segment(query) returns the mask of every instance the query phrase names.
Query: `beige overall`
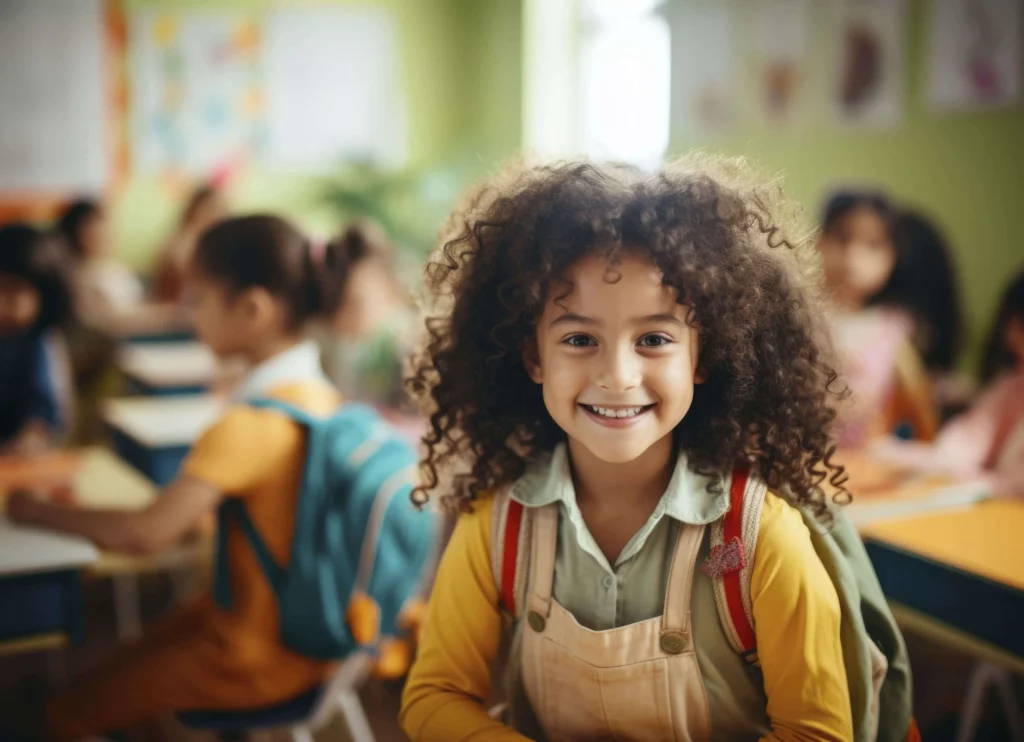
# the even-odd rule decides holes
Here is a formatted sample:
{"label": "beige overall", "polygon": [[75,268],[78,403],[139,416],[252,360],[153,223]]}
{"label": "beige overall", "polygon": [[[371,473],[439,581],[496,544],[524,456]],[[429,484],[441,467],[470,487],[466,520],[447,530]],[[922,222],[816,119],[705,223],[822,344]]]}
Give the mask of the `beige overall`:
{"label": "beige overall", "polygon": [[663,616],[605,631],[592,631],[580,625],[552,596],[558,525],[557,504],[536,509],[532,522],[533,531],[526,621],[521,644],[522,676],[525,692],[549,742],[569,740],[670,740],[681,742],[710,738],[708,703],[692,641],[690,603],[695,564],[705,526],[682,524],[671,562]]}

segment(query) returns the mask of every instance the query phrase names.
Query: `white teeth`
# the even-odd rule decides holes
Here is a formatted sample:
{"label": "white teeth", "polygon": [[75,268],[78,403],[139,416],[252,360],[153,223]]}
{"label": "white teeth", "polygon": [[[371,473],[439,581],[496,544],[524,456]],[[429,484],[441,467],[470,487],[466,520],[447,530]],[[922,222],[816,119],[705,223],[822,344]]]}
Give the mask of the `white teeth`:
{"label": "white teeth", "polygon": [[613,409],[594,406],[590,405],[585,405],[589,410],[604,417],[615,418],[626,418],[635,416],[644,411],[645,407],[643,406],[628,408]]}

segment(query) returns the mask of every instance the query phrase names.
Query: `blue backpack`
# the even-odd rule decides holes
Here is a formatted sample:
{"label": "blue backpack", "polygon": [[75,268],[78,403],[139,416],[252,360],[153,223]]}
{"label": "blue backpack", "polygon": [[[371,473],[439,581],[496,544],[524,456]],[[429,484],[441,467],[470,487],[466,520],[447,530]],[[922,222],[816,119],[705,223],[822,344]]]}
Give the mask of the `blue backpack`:
{"label": "blue backpack", "polygon": [[224,609],[232,606],[227,534],[233,521],[241,527],[277,597],[280,606],[283,644],[298,654],[323,660],[343,659],[358,646],[345,619],[352,592],[360,589],[376,603],[380,618],[378,636],[397,636],[399,615],[409,598],[417,598],[432,563],[436,541],[435,518],[411,504],[410,493],[414,484],[416,453],[372,408],[349,403],[327,418],[316,417],[280,401],[265,399],[249,403],[255,407],[280,411],[307,429],[307,456],[299,494],[296,519],[289,564],[277,564],[257,531],[241,498],[229,498],[219,507],[214,582],[214,600]]}

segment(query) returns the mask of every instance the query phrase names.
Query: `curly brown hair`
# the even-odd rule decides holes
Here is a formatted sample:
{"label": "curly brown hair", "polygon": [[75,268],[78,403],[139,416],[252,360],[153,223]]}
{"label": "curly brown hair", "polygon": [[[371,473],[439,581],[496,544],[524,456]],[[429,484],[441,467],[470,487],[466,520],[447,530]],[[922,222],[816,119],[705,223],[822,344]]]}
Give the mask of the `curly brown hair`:
{"label": "curly brown hair", "polygon": [[450,510],[468,509],[479,493],[505,486],[520,477],[532,455],[550,450],[566,436],[546,411],[540,388],[529,379],[520,354],[525,341],[531,338],[552,286],[569,266],[588,254],[604,254],[612,265],[623,248],[640,253],[663,273],[663,284],[678,290],[678,301],[690,309],[700,333],[700,366],[707,380],[696,388],[692,406],[674,432],[693,472],[712,476],[713,488],[739,464],[754,467],[774,491],[822,517],[828,498],[823,486],[832,485],[833,499],[848,498],[843,468],[832,461],[834,404],[845,392],[831,363],[822,325],[818,271],[811,230],[799,228],[799,210],[783,196],[779,182],[763,179],[748,162],[697,153],[671,163],[653,176],[627,166],[572,161],[534,167],[514,166],[471,191],[443,229],[440,246],[427,267],[427,335],[407,385],[429,415],[429,428],[424,437],[423,483],[413,494],[421,505],[444,477],[454,489],[441,500]]}

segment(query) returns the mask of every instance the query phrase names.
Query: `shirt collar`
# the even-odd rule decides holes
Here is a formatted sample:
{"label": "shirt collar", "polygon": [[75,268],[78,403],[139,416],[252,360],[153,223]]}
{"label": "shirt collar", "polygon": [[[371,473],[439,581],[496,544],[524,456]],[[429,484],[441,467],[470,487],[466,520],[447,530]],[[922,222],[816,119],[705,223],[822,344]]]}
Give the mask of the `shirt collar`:
{"label": "shirt collar", "polygon": [[267,395],[273,388],[286,384],[311,380],[326,381],[321,365],[319,349],[313,340],[305,340],[265,360],[253,368],[232,396],[236,402],[250,401]]}
{"label": "shirt collar", "polygon": [[[690,471],[685,453],[679,453],[672,476],[664,494],[655,511],[656,514],[667,515],[681,522],[698,525],[714,522],[724,514],[728,507],[729,481],[721,482],[714,492],[709,492],[709,486],[715,479]],[[512,486],[510,497],[526,507],[539,507],[562,501],[571,510],[576,509],[576,496],[572,480],[567,446],[563,443],[558,445],[552,453],[540,455],[529,464],[526,471]]]}

